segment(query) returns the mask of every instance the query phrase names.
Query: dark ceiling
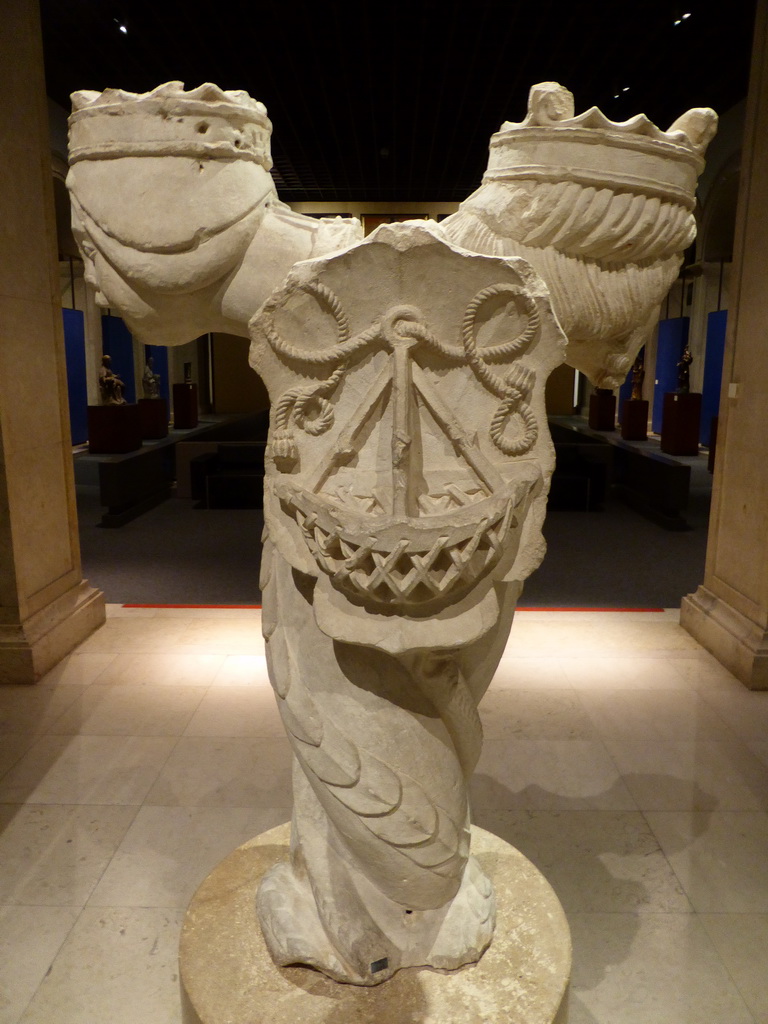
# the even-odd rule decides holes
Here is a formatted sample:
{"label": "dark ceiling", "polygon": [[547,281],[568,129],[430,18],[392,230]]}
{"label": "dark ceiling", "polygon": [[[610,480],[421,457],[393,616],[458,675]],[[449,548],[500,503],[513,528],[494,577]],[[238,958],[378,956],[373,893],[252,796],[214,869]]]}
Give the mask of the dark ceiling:
{"label": "dark ceiling", "polygon": [[523,119],[529,85],[544,80],[558,80],[575,94],[577,112],[595,104],[616,121],[642,111],[664,129],[688,107],[708,105],[723,113],[746,95],[755,0],[714,4],[693,0],[685,7],[670,2],[564,3],[553,0],[445,0],[439,3],[426,0],[364,0],[356,5],[302,0],[258,0],[190,5],[157,0],[41,0],[48,94],[67,109],[72,90],[116,87],[143,92],[174,78],[192,88],[208,80],[226,89],[243,89],[266,104],[273,124],[274,173],[281,196],[288,201],[437,201],[462,199],[478,185],[485,166],[489,136],[506,120]]}

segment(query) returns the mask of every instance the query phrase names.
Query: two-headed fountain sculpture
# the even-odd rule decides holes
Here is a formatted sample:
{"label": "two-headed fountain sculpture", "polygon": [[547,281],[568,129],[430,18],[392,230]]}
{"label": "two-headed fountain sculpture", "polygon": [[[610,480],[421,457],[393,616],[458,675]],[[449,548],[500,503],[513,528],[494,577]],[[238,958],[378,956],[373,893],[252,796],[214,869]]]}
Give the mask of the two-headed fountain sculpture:
{"label": "two-headed fountain sculpture", "polygon": [[439,227],[422,221],[383,226],[362,242],[357,221],[304,218],[279,203],[269,176],[269,124],[264,107],[243,93],[169,83],[148,94],[77,93],[71,118],[71,187],[76,235],[102,302],[120,311],[140,340],[177,345],[211,329],[251,335],[251,364],[269,387],[271,414],[265,493],[266,534],[262,566],[263,624],[270,678],[294,755],[294,807],[289,858],[265,873],[256,899],[261,929],[276,965],[309,964],[338,981],[375,986],[406,966],[451,969],[479,960],[493,938],[496,909],[493,883],[472,854],[467,784],[483,743],[478,707],[503,651],[523,582],[544,557],[542,529],[554,454],[547,428],[544,393],[547,376],[564,358],[604,388],[623,380],[693,237],[696,180],[717,119],[711,110],[690,111],[664,133],[641,115],[617,125],[594,108],[575,117],[570,92],[550,82],[532,88],[527,118],[492,137],[489,168],[480,189]]}

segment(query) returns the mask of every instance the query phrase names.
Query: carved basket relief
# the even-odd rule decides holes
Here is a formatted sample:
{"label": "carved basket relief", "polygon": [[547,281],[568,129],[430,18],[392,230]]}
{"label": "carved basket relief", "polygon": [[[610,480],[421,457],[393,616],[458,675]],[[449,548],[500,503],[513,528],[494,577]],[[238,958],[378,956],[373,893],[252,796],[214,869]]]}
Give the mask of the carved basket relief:
{"label": "carved basket relief", "polygon": [[[406,233],[387,226],[347,254],[299,266],[252,321],[252,360],[268,384],[273,402],[269,508],[282,522],[275,539],[298,569],[325,576],[351,601],[381,610],[424,616],[461,597],[500,566],[509,570],[531,501],[542,495],[551,466],[551,451],[543,424],[542,382],[561,357],[562,342],[540,285],[523,261],[487,259],[456,251],[426,227],[408,226]],[[445,291],[434,288],[444,278],[452,283]]]}

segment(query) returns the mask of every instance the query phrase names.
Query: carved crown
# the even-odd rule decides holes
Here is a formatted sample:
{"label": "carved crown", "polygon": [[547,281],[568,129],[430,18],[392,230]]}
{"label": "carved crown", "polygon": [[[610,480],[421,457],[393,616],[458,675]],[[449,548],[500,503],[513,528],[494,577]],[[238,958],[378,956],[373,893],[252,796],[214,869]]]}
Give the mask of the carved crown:
{"label": "carved crown", "polygon": [[703,155],[716,130],[718,116],[709,108],[693,108],[677,119],[667,132],[660,130],[642,113],[624,122],[612,122],[596,106],[574,117],[574,96],[559,83],[545,82],[533,86],[530,90],[527,117],[521,123],[505,122],[491,140],[489,164],[484,181],[532,180],[552,182],[575,181],[586,187],[609,188],[616,192],[631,192],[675,200],[689,209],[693,208],[696,181],[704,166]]}
{"label": "carved crown", "polygon": [[268,170],[272,165],[269,142],[272,128],[264,105],[243,91],[225,91],[208,82],[185,93],[183,82],[167,82],[148,93],[140,94],[110,88],[101,93],[85,90],[72,93],[73,111],[69,119],[70,164],[87,159],[107,159],[128,156],[180,156],[212,160],[249,160],[260,164]]}

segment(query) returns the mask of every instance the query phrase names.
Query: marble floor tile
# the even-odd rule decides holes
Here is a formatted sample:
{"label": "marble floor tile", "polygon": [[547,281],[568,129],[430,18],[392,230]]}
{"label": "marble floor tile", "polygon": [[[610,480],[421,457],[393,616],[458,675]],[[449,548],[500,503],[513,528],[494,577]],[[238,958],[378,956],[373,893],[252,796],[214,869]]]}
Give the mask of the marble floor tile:
{"label": "marble floor tile", "polygon": [[212,682],[213,686],[224,686],[269,685],[266,658],[264,654],[232,654],[226,655]]}
{"label": "marble floor tile", "polygon": [[184,626],[180,620],[160,619],[152,617],[126,617],[108,618],[105,624],[78,646],[75,653],[99,653],[128,654],[138,651],[154,651],[161,652],[179,642],[179,635]]}
{"label": "marble floor tile", "polygon": [[702,914],[700,920],[754,1017],[756,1024],[768,1024],[768,914]]}
{"label": "marble floor tile", "polygon": [[277,708],[275,695],[271,687],[263,685],[213,687],[207,691],[186,727],[185,736],[268,737],[282,737],[284,733],[281,717]]}
{"label": "marble floor tile", "polygon": [[507,738],[550,739],[590,739],[596,737],[596,729],[582,706],[576,693],[571,690],[505,690],[491,687],[478,706],[486,740]]}
{"label": "marble floor tile", "polygon": [[32,746],[36,742],[37,736],[33,733],[20,733],[18,734],[3,734],[0,738],[0,778],[11,769]]}
{"label": "marble floor tile", "polygon": [[148,685],[141,686],[95,686],[88,689],[50,728],[50,734],[71,734],[157,736],[177,736],[182,734],[206,693],[205,687]]}
{"label": "marble floor tile", "polygon": [[707,652],[701,650],[691,657],[685,657],[670,659],[670,665],[684,680],[687,686],[696,690],[708,690],[713,689],[728,692],[742,692],[744,688],[743,684],[711,655]]}
{"label": "marble floor tile", "polygon": [[618,770],[601,742],[589,740],[534,740],[530,739],[498,740],[485,740],[479,762],[470,783],[472,807],[526,809],[573,810],[577,809],[636,810],[636,804],[620,777]]}
{"label": "marble floor tile", "polygon": [[660,810],[703,811],[723,810],[736,811],[768,810],[768,764],[764,763],[743,743],[735,737],[724,740],[706,740],[646,743],[642,739],[606,738],[605,743],[621,773],[623,780],[642,810]]}
{"label": "marble floor tile", "polygon": [[82,907],[94,888],[126,833],[137,811],[137,807],[67,805],[16,806],[0,804],[0,904],[14,904]]}
{"label": "marble floor tile", "polygon": [[103,736],[45,736],[40,739],[0,781],[0,802],[10,803],[95,804],[140,804],[155,780],[177,741],[168,737]]}
{"label": "marble floor tile", "polygon": [[764,740],[768,735],[768,691],[751,691],[742,686],[729,692],[708,690],[701,695],[725,721],[736,734],[747,739]]}
{"label": "marble floor tile", "polygon": [[185,736],[181,738],[145,799],[146,804],[176,806],[282,807],[291,804],[291,750],[287,739],[214,738]]}
{"label": "marble floor tile", "polygon": [[768,739],[748,739],[746,742],[749,748],[764,764],[768,765]]}
{"label": "marble floor tile", "polygon": [[102,653],[79,653],[71,654],[52,669],[37,683],[37,687],[44,687],[60,685],[77,684],[87,685],[94,681],[115,659],[117,654],[110,652]]}
{"label": "marble floor tile", "polygon": [[565,689],[571,686],[566,673],[564,660],[556,657],[523,657],[503,656],[493,678],[492,686],[493,690],[506,689]]}
{"label": "marble floor tile", "polygon": [[33,996],[80,913],[79,907],[0,906],[0,1020],[7,1024],[15,1024]]}
{"label": "marble floor tile", "polygon": [[248,618],[234,619],[200,618],[189,620],[181,630],[178,640],[181,645],[200,647],[208,651],[220,651],[226,654],[234,653],[249,654],[263,654],[264,646],[260,621]]}
{"label": "marble floor tile", "polygon": [[475,816],[476,823],[511,843],[535,864],[555,890],[567,914],[578,912],[643,913],[690,913],[692,908],[642,813],[630,811],[539,811],[513,812],[501,810],[481,810]]}
{"label": "marble floor tile", "polygon": [[578,690],[628,690],[689,690],[685,680],[671,666],[674,659],[664,660],[653,657],[627,655],[623,656],[575,652],[571,657],[563,659],[568,684]]}
{"label": "marble floor tile", "polygon": [[49,687],[0,685],[0,735],[11,733],[17,734],[28,733],[39,735],[45,733],[53,722],[85,692],[86,685],[73,685],[57,687]]}
{"label": "marble floor tile", "polygon": [[153,611],[156,618],[175,618],[188,620],[200,618],[222,620],[229,619],[246,620],[252,624],[256,624],[260,631],[261,625],[261,608],[256,606],[240,605],[241,606],[193,606],[189,607],[181,606],[157,606]]}
{"label": "marble floor tile", "polygon": [[291,819],[291,805],[274,808],[190,807],[144,807],[140,811],[89,900],[89,906],[121,906],[186,908],[199,885],[221,860],[242,844],[262,832]]}
{"label": "marble floor tile", "polygon": [[722,738],[732,735],[724,722],[699,693],[658,690],[617,690],[601,689],[600,692],[581,690],[578,696],[601,737],[613,739],[641,740],[647,743]]}
{"label": "marble floor tile", "polygon": [[572,914],[569,918],[574,948],[574,963],[568,1024],[754,1024],[754,1020],[699,920],[691,914]]}
{"label": "marble floor tile", "polygon": [[181,910],[121,908],[85,908],[67,937],[51,968],[21,1019],[20,1024],[134,1024],[141,1021],[156,1024],[181,1024],[178,973],[178,942],[183,916]]}
{"label": "marble floor tile", "polygon": [[697,913],[768,913],[768,814],[761,812],[674,812],[651,811],[645,813],[650,825]]}
{"label": "marble floor tile", "polygon": [[94,681],[95,685],[104,686],[146,685],[157,686],[208,686],[213,680],[225,661],[225,655],[219,653],[209,654],[197,652],[181,653],[175,648],[154,652],[124,653],[117,657]]}

